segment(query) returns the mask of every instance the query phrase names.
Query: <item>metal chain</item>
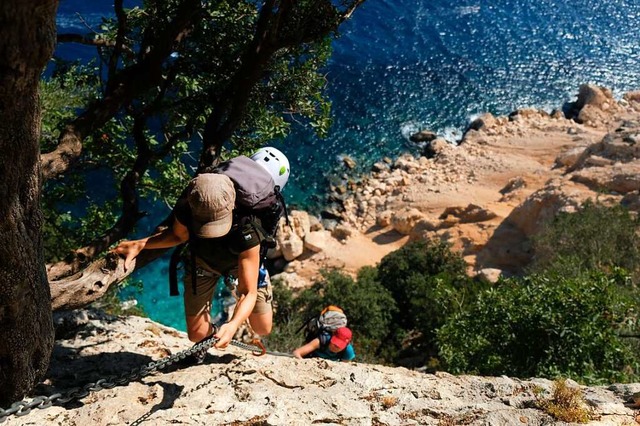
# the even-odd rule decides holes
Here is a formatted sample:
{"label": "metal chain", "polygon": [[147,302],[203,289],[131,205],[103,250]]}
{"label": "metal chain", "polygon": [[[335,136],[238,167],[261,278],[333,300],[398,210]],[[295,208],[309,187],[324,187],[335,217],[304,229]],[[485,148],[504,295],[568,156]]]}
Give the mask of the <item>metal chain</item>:
{"label": "metal chain", "polygon": [[[0,408],[0,423],[3,423],[10,415],[21,416],[29,414],[34,408],[45,409],[55,404],[66,404],[71,401],[84,398],[92,392],[124,385],[157,371],[165,368],[194,354],[212,347],[219,339],[213,336],[186,350],[134,369],[119,376],[111,376],[88,383],[81,387],[75,387],[63,393],[56,393],[49,396],[36,396],[30,401],[19,401],[14,403],[7,410]],[[267,351],[261,343],[248,344],[234,340],[229,344],[254,353],[253,354],[258,356],[266,354],[293,357],[293,355],[284,353]]]}

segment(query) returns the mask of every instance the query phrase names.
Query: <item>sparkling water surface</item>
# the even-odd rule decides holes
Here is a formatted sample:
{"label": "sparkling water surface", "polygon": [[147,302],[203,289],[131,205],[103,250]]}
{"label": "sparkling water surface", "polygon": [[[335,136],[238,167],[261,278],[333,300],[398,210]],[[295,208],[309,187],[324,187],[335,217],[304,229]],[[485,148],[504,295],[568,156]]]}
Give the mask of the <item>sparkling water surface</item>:
{"label": "sparkling water surface", "polygon": [[[334,55],[326,70],[328,92],[332,101],[334,124],[328,138],[322,140],[299,128],[283,143],[278,144],[291,159],[292,177],[285,191],[290,204],[305,207],[321,198],[327,187],[327,175],[340,169],[342,155],[350,155],[364,170],[383,156],[393,157],[404,151],[415,149],[407,138],[417,130],[428,129],[455,141],[473,117],[485,112],[502,115],[523,107],[543,108],[549,111],[575,99],[580,84],[593,83],[611,88],[616,96],[640,88],[640,0],[614,0],[610,1],[580,0],[569,2],[542,0],[461,1],[427,0],[367,0],[343,27],[341,36],[334,44]],[[144,290],[139,299],[152,319],[181,329],[185,329],[181,297],[168,297],[167,262],[161,260],[136,273],[136,277],[144,281]],[[98,25],[101,15],[112,13],[111,2],[61,0],[57,25],[60,32],[86,31],[87,26]],[[66,57],[87,57],[93,51],[83,46],[63,46],[58,53]],[[145,235],[155,224],[151,218],[139,231]],[[168,210],[160,205],[157,217],[163,218]],[[128,7],[136,2],[124,2]]]}

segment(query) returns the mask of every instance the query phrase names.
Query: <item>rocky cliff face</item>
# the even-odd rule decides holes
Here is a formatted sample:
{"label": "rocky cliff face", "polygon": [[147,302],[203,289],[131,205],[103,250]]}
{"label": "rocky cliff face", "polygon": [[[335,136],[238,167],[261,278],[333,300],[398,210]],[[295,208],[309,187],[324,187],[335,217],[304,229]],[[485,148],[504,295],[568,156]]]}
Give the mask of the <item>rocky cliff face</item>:
{"label": "rocky cliff face", "polygon": [[[113,388],[95,391],[65,407],[57,406],[34,411],[23,417],[12,416],[5,425],[112,425],[139,424],[162,425],[174,424],[197,425],[396,425],[529,425],[557,424],[553,418],[535,406],[536,400],[552,393],[553,383],[543,379],[522,380],[505,377],[454,376],[444,373],[430,374],[378,365],[332,362],[317,359],[301,360],[273,355],[253,356],[250,352],[232,347],[223,352],[211,350],[202,365],[179,368],[173,366]],[[57,319],[59,334],[47,383],[37,390],[42,394],[67,393],[69,389],[115,375],[121,377],[133,369],[175,354],[190,347],[185,334],[139,317],[113,318],[94,311],[80,311]],[[594,425],[635,425],[636,411],[629,401],[640,388],[640,384],[582,388],[586,408],[591,414]]]}
{"label": "rocky cliff face", "polygon": [[[303,212],[293,213],[294,231],[282,230],[277,253],[284,271],[280,276],[292,286],[306,286],[322,267],[336,267],[351,273],[366,264],[372,265],[410,239],[439,238],[450,241],[470,265],[470,273],[482,273],[490,279],[519,270],[530,261],[528,238],[559,211],[575,211],[586,198],[624,204],[636,211],[640,210],[640,93],[628,93],[622,101],[615,101],[607,90],[584,85],[568,119],[562,113],[520,109],[507,117],[483,116],[474,121],[458,147],[438,138],[425,145],[425,157],[406,156],[377,163],[370,174],[336,189],[331,213],[342,223],[321,222]],[[337,363],[267,355],[260,357],[232,347],[224,352],[212,350],[203,365],[180,368],[173,366],[110,389],[99,390],[66,407],[55,406],[20,417],[10,416],[7,425],[71,425],[172,424],[205,425],[535,425],[559,423],[535,405],[552,392],[553,383],[548,380],[455,376],[356,363]],[[113,375],[118,376],[156,360],[171,356],[191,347],[185,334],[138,317],[113,318],[91,311],[79,311],[58,319],[58,338],[47,381],[36,393],[50,395]],[[640,423],[636,405],[631,403],[640,384],[614,385],[602,387],[581,387],[594,425],[630,425]]]}

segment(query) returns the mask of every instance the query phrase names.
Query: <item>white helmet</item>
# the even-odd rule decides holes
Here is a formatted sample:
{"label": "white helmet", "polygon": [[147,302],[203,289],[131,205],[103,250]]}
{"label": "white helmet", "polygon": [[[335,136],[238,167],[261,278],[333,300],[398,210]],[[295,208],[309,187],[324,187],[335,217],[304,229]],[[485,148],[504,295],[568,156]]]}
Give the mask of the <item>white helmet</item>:
{"label": "white helmet", "polygon": [[271,147],[264,147],[255,152],[250,158],[255,161],[268,171],[272,177],[276,185],[283,189],[287,182],[290,174],[290,166],[287,157],[278,149]]}

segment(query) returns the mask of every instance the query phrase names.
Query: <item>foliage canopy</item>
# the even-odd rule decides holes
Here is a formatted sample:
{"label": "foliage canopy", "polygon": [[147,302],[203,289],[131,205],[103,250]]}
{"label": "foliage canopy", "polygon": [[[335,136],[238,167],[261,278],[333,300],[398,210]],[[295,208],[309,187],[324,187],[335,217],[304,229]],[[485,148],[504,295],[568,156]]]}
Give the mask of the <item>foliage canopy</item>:
{"label": "foliage canopy", "polygon": [[627,297],[619,289],[626,284],[625,277],[594,273],[586,277],[566,277],[554,274],[531,275],[525,278],[505,280],[479,294],[476,302],[463,311],[449,317],[438,333],[438,344],[441,356],[451,372],[487,375],[514,375],[520,377],[555,377],[566,376],[591,382],[631,379],[638,370],[637,358],[630,346],[619,333],[636,325],[635,301]]}
{"label": "foliage canopy", "polygon": [[423,335],[429,345],[433,340],[435,331],[444,321],[447,316],[458,310],[470,300],[476,286],[468,277],[466,273],[467,265],[459,254],[452,251],[447,243],[434,240],[428,240],[410,243],[383,258],[378,269],[378,281],[389,290],[397,304],[398,308],[393,322],[406,331],[417,330]]}
{"label": "foliage canopy", "polygon": [[47,262],[59,262],[50,271],[50,280],[72,275],[105,252],[111,244],[130,235],[143,217],[160,202],[172,206],[185,184],[197,170],[230,156],[249,153],[268,142],[280,140],[295,126],[308,126],[323,137],[330,127],[330,103],[325,95],[326,80],[321,70],[331,55],[331,42],[341,24],[364,0],[333,2],[329,0],[284,2],[171,0],[160,2],[143,0],[141,6],[125,8],[122,0],[115,0],[113,15],[105,18],[87,34],[58,34],[58,43],[76,42],[96,47],[93,60],[74,63],[55,58],[47,78],[41,82],[43,173],[46,181],[43,193],[43,209],[46,217],[45,252]]}
{"label": "foliage canopy", "polygon": [[618,268],[631,272],[636,280],[640,275],[640,220],[621,205],[608,206],[589,200],[575,213],[562,212],[537,235],[533,239],[535,256],[531,271],[553,270],[566,275],[578,276],[585,272],[596,270],[604,272],[611,272]]}

